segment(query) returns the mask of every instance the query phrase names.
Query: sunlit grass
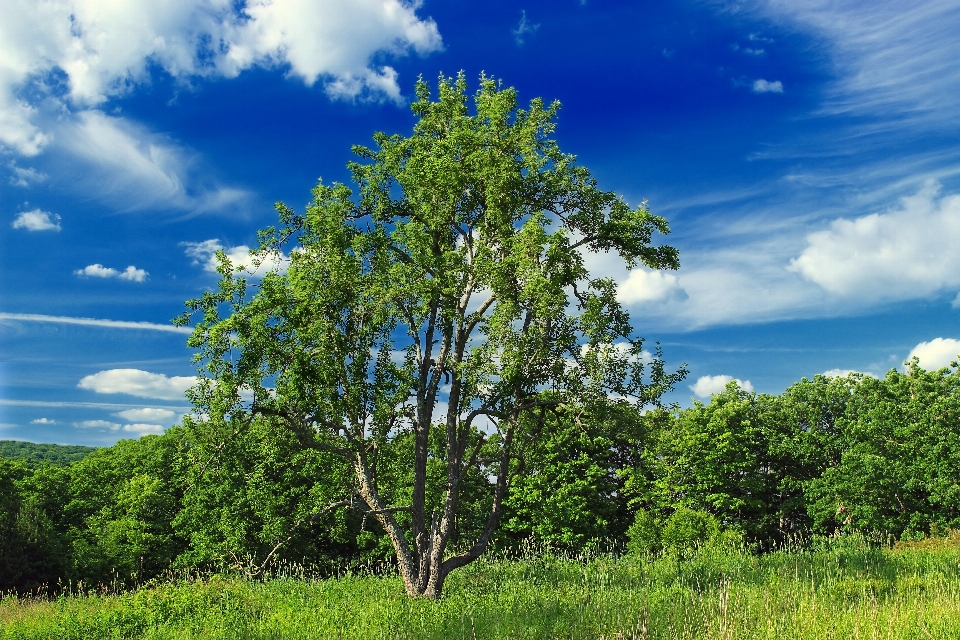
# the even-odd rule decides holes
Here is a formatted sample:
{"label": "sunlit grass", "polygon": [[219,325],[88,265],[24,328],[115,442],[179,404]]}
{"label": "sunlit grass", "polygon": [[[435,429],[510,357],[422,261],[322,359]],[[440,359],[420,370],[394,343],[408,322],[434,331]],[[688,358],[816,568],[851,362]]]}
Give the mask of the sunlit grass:
{"label": "sunlit grass", "polygon": [[813,550],[775,552],[760,556],[738,551],[704,550],[687,558],[618,558],[603,555],[591,558],[563,558],[548,554],[528,554],[522,559],[487,558],[451,575],[441,602],[406,599],[399,578],[356,574],[322,581],[281,576],[264,582],[228,577],[171,581],[116,595],[71,595],[53,601],[7,597],[0,605],[0,638],[349,638],[488,638],[507,639],[575,638],[844,639],[849,638],[960,639],[960,549],[951,544],[875,549],[853,540],[840,539]]}

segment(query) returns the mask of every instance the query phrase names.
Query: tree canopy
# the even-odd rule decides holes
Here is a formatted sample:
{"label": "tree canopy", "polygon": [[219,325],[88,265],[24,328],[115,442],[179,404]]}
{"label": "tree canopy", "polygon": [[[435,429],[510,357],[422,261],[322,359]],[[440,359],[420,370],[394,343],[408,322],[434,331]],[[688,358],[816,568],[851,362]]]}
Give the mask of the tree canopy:
{"label": "tree canopy", "polygon": [[[536,100],[520,109],[515,90],[483,76],[472,101],[462,76],[440,79],[435,97],[426,82],[418,82],[412,109],[417,121],[410,136],[375,134],[373,147],[354,146],[357,160],[348,164],[354,186],[319,183],[304,215],[278,203],[280,225],[262,231],[257,266],[275,265],[256,283],[220,254],[220,288],[190,302],[181,324],[197,313],[201,318],[188,344],[197,349],[202,380],[188,393],[200,418],[185,421],[201,450],[215,455],[229,438],[255,424],[290,431],[302,446],[331,454],[330,472],[344,477],[340,489],[323,496],[314,515],[339,507],[354,507],[379,523],[390,539],[408,595],[438,597],[449,572],[474,560],[485,550],[498,526],[518,452],[554,429],[561,411],[569,419],[609,413],[610,406],[637,408],[655,404],[686,372],[667,373],[659,352],[645,351],[618,299],[615,281],[589,274],[585,253],[603,253],[631,268],[677,269],[678,251],[652,242],[655,234],[668,234],[667,221],[598,187],[594,178],[552,139],[559,104]],[[459,504],[466,489],[486,494],[481,513],[474,498],[468,519]],[[398,467],[410,471],[407,485],[384,482]]]}

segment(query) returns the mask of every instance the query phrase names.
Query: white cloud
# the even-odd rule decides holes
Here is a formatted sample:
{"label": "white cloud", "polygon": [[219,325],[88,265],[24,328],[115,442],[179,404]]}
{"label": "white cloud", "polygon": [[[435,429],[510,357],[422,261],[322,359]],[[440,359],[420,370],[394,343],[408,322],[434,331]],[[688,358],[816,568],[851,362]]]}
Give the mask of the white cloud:
{"label": "white cloud", "polygon": [[16,165],[16,163],[11,163],[10,167],[13,174],[10,179],[10,183],[15,186],[24,187],[28,187],[34,184],[42,182],[49,177],[45,174],[31,167],[22,168]]}
{"label": "white cloud", "polygon": [[836,368],[823,372],[822,376],[823,375],[827,377],[845,377],[852,373],[856,373],[856,370],[846,369],[842,369]]}
{"label": "white cloud", "polygon": [[[420,4],[394,0],[356,0],[346,3],[335,0],[251,0],[239,5],[229,0],[177,0],[159,3],[140,0],[112,3],[95,0],[8,0],[0,26],[0,143],[25,155],[36,155],[54,137],[41,120],[42,112],[90,109],[149,81],[153,67],[180,81],[217,76],[230,78],[251,67],[281,68],[311,85],[320,79],[336,86],[334,97],[353,98],[366,94],[400,100],[395,71],[389,66],[373,66],[370,61],[381,52],[400,57],[411,51],[426,54],[443,48],[435,22],[415,15]],[[21,90],[27,85],[41,97],[29,102]]]}
{"label": "white cloud", "polygon": [[960,5],[950,0],[920,0],[913,2],[898,0],[878,0],[868,3],[857,0],[748,0],[734,3],[739,11],[751,8],[777,23],[812,33],[818,40],[817,46],[831,57],[835,81],[827,90],[825,110],[829,112],[868,112],[888,117],[895,114],[894,126],[901,127],[904,120],[928,117],[932,121],[955,123],[960,116],[960,107],[954,97],[960,92],[960,52],[956,35],[960,29]]}
{"label": "white cloud", "polygon": [[753,392],[754,388],[749,380],[745,381],[740,380],[727,375],[718,375],[714,376],[706,375],[700,377],[694,384],[689,387],[697,397],[707,398],[724,390],[727,384],[733,381],[743,390],[747,392]]}
{"label": "white cloud", "polygon": [[519,45],[523,45],[526,35],[535,33],[539,28],[540,24],[532,24],[528,21],[525,10],[522,10],[520,20],[517,26],[512,31],[515,41]]}
{"label": "white cloud", "polygon": [[281,252],[266,259],[257,268],[250,248],[246,245],[240,245],[232,247],[224,247],[217,238],[200,242],[184,242],[180,244],[185,247],[185,254],[192,259],[194,265],[202,265],[205,271],[216,272],[218,265],[216,255],[217,251],[224,251],[234,268],[241,267],[250,274],[261,276],[270,270],[276,270],[281,273],[285,273],[289,265],[290,258]]}
{"label": "white cloud", "polygon": [[98,263],[76,270],[73,274],[84,277],[111,278],[136,282],[144,282],[149,274],[144,269],[138,269],[131,265],[121,272],[113,268],[105,267]]}
{"label": "white cloud", "polygon": [[57,424],[56,420],[50,419],[44,417],[42,418],[35,419],[31,421],[31,424],[40,424],[44,425],[53,424]]}
{"label": "white cloud", "polygon": [[101,327],[161,331],[187,334],[191,334],[193,330],[188,327],[179,327],[171,325],[144,322],[122,321],[76,317],[53,316],[38,314],[24,314],[0,312],[0,321],[11,321],[18,322],[22,321],[80,325]]}
{"label": "white cloud", "polygon": [[818,231],[807,236],[807,248],[797,257],[790,261],[789,269],[834,295],[874,301],[917,298],[932,295],[946,288],[960,288],[960,196],[954,195],[936,199],[940,186],[929,181],[917,194],[902,199],[900,208],[886,213],[876,213],[851,220],[835,219],[826,230]]}
{"label": "white cloud", "polygon": [[74,423],[74,425],[81,428],[102,429],[115,431],[120,429],[122,425],[104,420],[86,420],[80,422]]}
{"label": "white cloud", "polygon": [[61,228],[60,222],[61,218],[58,214],[43,211],[39,209],[35,209],[30,211],[20,213],[15,219],[12,224],[13,229],[25,229],[29,231],[46,231],[50,230],[59,232]]}
{"label": "white cloud", "polygon": [[175,412],[167,409],[157,408],[142,408],[140,409],[130,409],[114,413],[114,415],[128,421],[137,422],[153,421],[154,422],[169,422],[176,416]]}
{"label": "white cloud", "polygon": [[626,280],[619,284],[618,291],[618,300],[625,304],[630,304],[648,302],[658,302],[673,298],[683,298],[687,296],[680,284],[678,276],[671,273],[666,273],[643,268],[634,268],[629,274]]}
{"label": "white cloud", "polygon": [[[128,408],[139,408],[140,405],[120,404],[116,403],[94,402],[47,401],[25,400],[16,400],[4,398],[0,398],[0,406],[22,406],[52,408],[77,408],[99,410],[120,410]],[[184,405],[185,406],[171,407],[183,411],[191,411],[191,407]]]}
{"label": "white cloud", "polygon": [[921,367],[927,370],[935,370],[949,366],[951,362],[960,359],[960,340],[939,337],[927,342],[922,342],[915,346],[908,355],[907,360],[917,357]]}
{"label": "white cloud", "polygon": [[755,93],[783,93],[784,89],[781,81],[778,80],[771,82],[764,79],[756,79],[752,86],[752,91]]}
{"label": "white cloud", "polygon": [[132,424],[125,424],[122,428],[124,431],[137,433],[142,435],[145,434],[156,434],[163,433],[165,428],[161,425],[155,424],[136,423]]}
{"label": "white cloud", "polygon": [[954,308],[960,308],[960,294],[959,292],[950,305]]}
{"label": "white cloud", "polygon": [[56,166],[62,178],[82,185],[93,181],[97,184],[96,197],[124,211],[155,207],[180,209],[196,214],[242,203],[250,195],[246,190],[199,182],[195,177],[199,161],[195,154],[168,137],[154,133],[127,119],[106,115],[96,110],[87,110],[59,122],[55,127],[56,141],[52,148],[60,154]]}
{"label": "white cloud", "polygon": [[186,390],[196,382],[196,378],[192,376],[176,376],[170,377],[137,369],[110,369],[86,376],[80,380],[77,387],[105,394],[116,393],[123,393],[140,397],[168,400],[182,400]]}

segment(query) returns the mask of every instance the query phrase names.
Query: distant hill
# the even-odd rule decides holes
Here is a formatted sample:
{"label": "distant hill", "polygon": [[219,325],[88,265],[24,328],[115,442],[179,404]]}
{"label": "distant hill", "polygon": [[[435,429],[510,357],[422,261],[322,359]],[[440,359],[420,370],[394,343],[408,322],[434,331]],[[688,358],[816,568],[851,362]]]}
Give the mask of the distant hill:
{"label": "distant hill", "polygon": [[39,444],[27,442],[0,440],[0,457],[24,460],[31,466],[37,466],[43,463],[47,463],[59,466],[64,466],[82,459],[97,449],[93,447],[74,445]]}

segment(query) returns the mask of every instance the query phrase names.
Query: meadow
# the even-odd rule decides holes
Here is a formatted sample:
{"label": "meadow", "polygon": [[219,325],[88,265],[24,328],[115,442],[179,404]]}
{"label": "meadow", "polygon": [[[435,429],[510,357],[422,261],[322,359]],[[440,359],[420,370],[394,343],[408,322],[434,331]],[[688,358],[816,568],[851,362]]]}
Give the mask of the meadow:
{"label": "meadow", "polygon": [[767,639],[786,640],[895,638],[900,639],[960,639],[960,538],[879,547],[854,536],[826,539],[809,546],[757,555],[744,550],[705,548],[680,556],[673,554],[659,557],[599,554],[572,557],[526,551],[521,557],[489,556],[451,575],[441,601],[407,599],[398,576],[360,572],[322,579],[307,578],[302,568],[290,567],[262,581],[224,574],[193,578],[168,576],[122,593],[77,589],[56,598],[6,596],[0,603],[0,637],[4,639],[194,638],[229,639],[331,638],[514,639],[577,638],[606,639]]}

